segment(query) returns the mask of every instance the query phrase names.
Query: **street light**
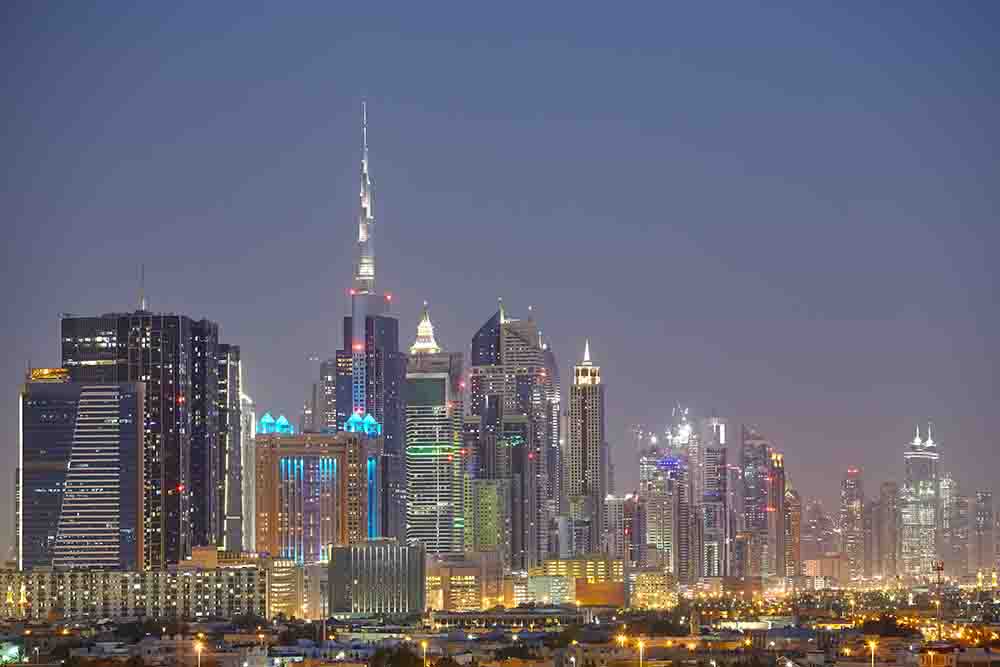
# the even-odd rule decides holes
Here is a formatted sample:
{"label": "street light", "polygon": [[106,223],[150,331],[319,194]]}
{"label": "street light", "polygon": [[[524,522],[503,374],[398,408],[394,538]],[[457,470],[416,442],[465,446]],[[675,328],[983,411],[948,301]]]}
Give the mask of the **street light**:
{"label": "street light", "polygon": [[34,647],[33,651],[35,654],[35,662],[37,665],[40,661],[39,654],[39,647],[35,646],[37,647]]}
{"label": "street light", "polygon": [[203,644],[200,642],[195,642],[195,648],[197,653],[198,661],[198,667],[201,667],[201,657],[203,648]]}
{"label": "street light", "polygon": [[877,646],[877,642],[875,640],[869,640],[868,645],[871,651],[871,667],[875,667],[875,654]]}
{"label": "street light", "polygon": [[427,667],[427,641],[422,639],[421,645],[423,652],[423,667]]}
{"label": "street light", "polygon": [[638,641],[639,655],[639,667],[642,667],[643,662],[644,648],[644,642],[641,640]]}

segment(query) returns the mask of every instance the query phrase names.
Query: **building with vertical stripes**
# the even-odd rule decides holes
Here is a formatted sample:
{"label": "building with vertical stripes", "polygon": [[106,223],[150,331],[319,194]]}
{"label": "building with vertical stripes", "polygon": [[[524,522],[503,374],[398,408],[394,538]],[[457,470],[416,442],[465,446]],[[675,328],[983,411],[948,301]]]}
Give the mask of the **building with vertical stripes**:
{"label": "building with vertical stripes", "polygon": [[425,607],[426,565],[423,544],[404,545],[393,539],[377,539],[334,548],[331,555],[329,582],[330,598],[329,611],[335,617],[359,617],[389,615],[406,615],[423,613]]}
{"label": "building with vertical stripes", "polygon": [[358,433],[343,432],[338,434],[309,434],[287,435],[278,433],[258,434],[255,441],[256,491],[255,541],[257,551],[272,557],[306,564],[326,560],[331,547],[362,541],[377,535],[378,498],[380,481],[378,440],[370,440]]}
{"label": "building with vertical stripes", "polygon": [[143,383],[72,383],[65,372],[35,369],[20,393],[18,554],[18,565],[25,569],[48,566],[69,569],[139,569],[142,564],[143,540],[142,505],[143,481]]}
{"label": "building with vertical stripes", "polygon": [[462,353],[442,352],[435,339],[426,303],[415,343],[411,346],[406,379],[406,441],[405,454],[407,495],[406,542],[422,542],[428,554],[461,554],[464,550],[465,514],[464,508],[465,472],[463,444]]}

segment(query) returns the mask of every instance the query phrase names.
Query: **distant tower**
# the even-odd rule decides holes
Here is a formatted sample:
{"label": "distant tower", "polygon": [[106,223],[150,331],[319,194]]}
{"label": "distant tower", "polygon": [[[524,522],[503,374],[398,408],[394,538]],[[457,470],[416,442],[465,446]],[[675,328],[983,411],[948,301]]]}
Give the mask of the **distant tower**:
{"label": "distant tower", "polygon": [[852,580],[862,578],[864,571],[864,497],[862,471],[856,467],[849,467],[842,482],[840,515],[841,519],[841,532],[845,551],[848,558],[850,576]]}
{"label": "distant tower", "polygon": [[600,367],[593,364],[590,355],[589,341],[586,341],[582,363],[574,367],[573,383],[569,395],[569,428],[566,467],[568,472],[566,492],[571,519],[590,521],[590,550],[601,543],[604,523],[604,498],[607,494],[607,446],[605,426],[605,387],[601,381]]}
{"label": "distant tower", "polygon": [[367,437],[384,439],[381,454],[375,455],[382,480],[372,538],[381,536],[405,539],[405,475],[403,456],[405,423],[404,404],[401,394],[405,380],[406,355],[399,350],[398,321],[388,313],[392,296],[377,293],[375,286],[374,211],[374,188],[369,169],[366,107],[362,104],[362,146],[360,204],[357,247],[358,255],[351,294],[351,315],[344,318],[344,348],[338,351],[336,359],[336,406],[339,429],[364,433]]}
{"label": "distant tower", "polygon": [[801,577],[804,573],[802,564],[801,547],[802,506],[801,498],[796,490],[786,481],[784,514],[785,526],[785,577]]}
{"label": "distant tower", "polygon": [[985,490],[976,491],[975,497],[971,559],[973,569],[977,572],[985,572],[995,567],[995,549],[993,496],[992,492]]}
{"label": "distant tower", "polygon": [[913,577],[931,576],[934,562],[938,557],[938,536],[940,513],[939,475],[938,471],[939,453],[931,433],[931,425],[927,424],[927,439],[922,439],[919,428],[904,455],[905,477],[900,493],[901,535],[900,575]]}
{"label": "distant tower", "polygon": [[406,484],[408,493],[406,531],[407,542],[422,542],[428,554],[458,554],[464,551],[464,513],[463,499],[465,480],[462,449],[463,393],[462,384],[463,354],[443,352],[435,339],[426,301],[415,341],[411,347],[406,378],[406,441],[405,446]]}

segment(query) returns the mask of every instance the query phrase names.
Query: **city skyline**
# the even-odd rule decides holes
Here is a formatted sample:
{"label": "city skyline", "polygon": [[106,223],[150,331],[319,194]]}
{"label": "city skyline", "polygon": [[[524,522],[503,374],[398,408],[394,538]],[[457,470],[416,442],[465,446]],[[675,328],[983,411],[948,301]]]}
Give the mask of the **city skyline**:
{"label": "city skyline", "polygon": [[[998,488],[981,461],[996,454],[997,372],[987,344],[1000,319],[990,293],[996,282],[984,250],[997,232],[985,224],[996,214],[996,195],[975,188],[996,179],[996,165],[957,127],[946,146],[917,136],[938,124],[902,107],[906,94],[879,96],[870,89],[880,78],[860,76],[854,88],[838,78],[840,94],[881,103],[904,120],[868,171],[827,139],[812,136],[832,165],[807,175],[804,189],[777,183],[792,170],[779,162],[759,162],[759,143],[732,135],[748,125],[734,114],[705,127],[692,116],[713,109],[706,99],[684,102],[666,119],[667,98],[642,90],[639,103],[577,109],[572,103],[589,99],[573,80],[566,97],[539,93],[533,77],[516,90],[562,123],[507,109],[482,90],[469,101],[416,93],[378,60],[370,83],[345,75],[337,90],[317,97],[318,75],[272,87],[304,105],[322,100],[322,111],[298,111],[264,137],[245,135],[274,104],[260,99],[232,109],[238,129],[224,131],[214,119],[189,138],[167,117],[157,129],[140,122],[156,100],[224,78],[224,68],[184,87],[162,72],[136,99],[100,99],[49,77],[26,89],[26,105],[46,94],[125,114],[124,125],[105,125],[84,105],[78,124],[110,134],[101,145],[53,131],[56,116],[45,110],[30,125],[55,136],[46,143],[30,133],[6,143],[8,156],[51,149],[54,158],[103,179],[33,160],[10,186],[27,194],[2,199],[13,227],[4,282],[15,286],[4,342],[3,378],[16,388],[26,365],[59,365],[59,311],[94,315],[128,309],[137,301],[139,264],[144,262],[150,310],[213,318],[242,352],[245,386],[259,413],[285,414],[293,421],[318,372],[307,356],[333,357],[339,346],[356,249],[350,242],[357,213],[357,107],[368,96],[379,182],[379,286],[389,293],[405,340],[415,328],[423,299],[434,304],[437,341],[446,349],[468,353],[468,341],[500,295],[513,313],[526,314],[529,304],[562,369],[572,368],[588,338],[608,386],[608,433],[619,494],[635,489],[639,464],[628,431],[640,422],[663,432],[678,401],[700,414],[756,424],[785,456],[789,477],[834,512],[841,477],[850,464],[864,469],[867,489],[904,478],[902,456],[916,424],[934,419],[942,472],[952,472],[966,493]],[[828,112],[789,93],[756,92],[746,111],[774,133],[778,119],[830,120]],[[719,61],[687,43],[696,65],[684,70],[664,53],[653,54],[694,98],[701,75],[712,81],[707,97],[715,102],[739,78],[712,74]],[[886,154],[930,151],[955,199],[934,196],[923,173]],[[588,62],[603,54],[583,43],[560,49],[528,42],[549,71],[572,51]],[[183,158],[226,167],[210,191],[176,171]],[[250,22],[219,46],[204,47],[217,58],[242,53],[264,27]],[[885,126],[847,104],[838,123],[872,141]],[[752,220],[733,224],[738,209],[703,200],[706,187],[721,187],[750,209]],[[898,77],[917,76],[918,71],[862,40],[862,51]],[[125,143],[143,125],[161,151],[128,154]],[[853,167],[873,178],[893,175],[881,200],[848,173]],[[570,165],[584,155],[572,145],[585,137],[601,157],[590,170]],[[775,80],[820,95],[798,71],[778,68]],[[55,203],[38,200],[29,184],[47,179],[62,195]],[[224,86],[203,104],[237,104],[239,89]],[[3,498],[0,543],[10,539],[11,498]],[[785,143],[777,151],[798,168],[812,160]],[[207,225],[206,250],[177,243]],[[817,65],[840,50],[826,42],[809,52]],[[491,247],[490,225],[501,225],[513,243]],[[177,200],[163,198],[158,181],[171,173]],[[582,282],[569,258],[593,256]],[[16,425],[4,431],[4,455],[16,451]],[[629,156],[639,162],[625,182],[615,173]],[[52,259],[43,275],[20,281],[43,257]],[[850,63],[828,66],[841,77],[863,74]],[[118,36],[92,53],[108,55],[128,38]],[[113,166],[129,159],[148,165],[128,174]],[[177,33],[169,31],[156,48],[178,49]],[[924,101],[956,123],[947,101]],[[84,82],[97,75],[95,62],[80,64]],[[209,266],[221,247],[233,247],[234,255]],[[291,69],[306,47],[274,65]],[[974,95],[970,80],[950,78],[967,95]],[[112,72],[122,86],[138,69]],[[937,55],[937,66],[954,74],[956,65]],[[379,43],[399,49],[401,41],[381,34]],[[260,165],[255,170],[232,162],[241,156]],[[175,271],[166,257],[187,252]],[[281,170],[260,158],[279,153]],[[475,60],[490,63],[488,51],[472,50]],[[720,127],[732,146],[710,138]],[[624,191],[636,198],[615,212]],[[747,193],[751,183],[764,189],[760,199]],[[995,140],[995,121],[979,120]],[[531,182],[545,173],[551,177],[543,188]],[[960,216],[971,199],[978,214]],[[15,129],[30,123],[15,111]],[[604,196],[581,192],[605,185]],[[897,37],[913,46],[916,34]],[[724,147],[736,161],[718,157]]]}

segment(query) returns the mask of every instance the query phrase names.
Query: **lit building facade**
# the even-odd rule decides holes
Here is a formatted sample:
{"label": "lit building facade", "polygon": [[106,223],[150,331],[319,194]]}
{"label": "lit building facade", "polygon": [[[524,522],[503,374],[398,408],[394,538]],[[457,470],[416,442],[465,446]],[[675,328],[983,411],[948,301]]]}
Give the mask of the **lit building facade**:
{"label": "lit building facade", "polygon": [[4,613],[7,618],[44,622],[54,617],[67,621],[101,618],[124,619],[147,618],[188,620],[230,618],[247,615],[269,618],[267,569],[254,565],[241,567],[228,567],[211,570],[193,569],[174,569],[139,571],[72,570],[61,571],[45,568],[24,571],[0,570],[0,589],[5,595]]}
{"label": "lit building facade", "polygon": [[929,424],[926,439],[922,439],[919,428],[904,455],[905,471],[904,483],[900,491],[900,511],[901,519],[900,538],[901,546],[899,575],[911,577],[925,577],[931,575],[934,562],[938,559],[938,536],[940,508],[938,462],[939,452],[931,434]]}
{"label": "lit building facade", "polygon": [[241,408],[240,420],[241,424],[240,438],[241,476],[242,490],[241,494],[243,527],[242,531],[242,550],[247,551],[256,551],[256,464],[255,455],[256,417],[254,403],[250,396],[241,392],[240,400]]}
{"label": "lit building facade", "polygon": [[531,318],[524,320],[508,318],[502,306],[474,335],[472,342],[469,401],[469,416],[465,421],[465,439],[471,475],[480,480],[504,480],[509,488],[509,530],[508,568],[525,570],[547,553],[549,536],[547,458],[551,444],[549,436],[551,382],[540,343],[537,326]]}
{"label": "lit building facade", "polygon": [[591,363],[589,341],[585,345],[583,361],[574,368],[573,382],[569,392],[569,429],[566,453],[566,494],[571,519],[590,522],[590,548],[601,544],[604,524],[604,499],[607,494],[608,447],[606,437],[605,412],[605,386],[601,380],[600,367]]}
{"label": "lit building facade", "polygon": [[842,481],[841,494],[840,522],[844,551],[847,554],[851,579],[860,579],[864,573],[864,501],[863,478],[861,469],[856,467],[849,467]]}
{"label": "lit building facade", "polygon": [[802,503],[798,492],[788,484],[785,491],[784,515],[785,533],[785,577],[797,578],[803,575],[801,541],[802,515]]}
{"label": "lit building facade", "polygon": [[971,568],[976,572],[992,570],[996,565],[995,542],[994,536],[995,532],[993,501],[993,492],[980,489],[975,495],[974,513],[970,562]]}
{"label": "lit building facade", "polygon": [[219,438],[218,452],[221,478],[218,488],[218,506],[224,514],[221,546],[225,549],[236,550],[242,548],[244,524],[243,509],[243,479],[242,428],[242,370],[240,349],[237,345],[219,344],[216,358],[218,380],[217,407]]}
{"label": "lit building facade", "polygon": [[464,507],[466,474],[463,441],[463,405],[462,354],[442,352],[434,338],[433,327],[426,304],[415,343],[410,349],[406,383],[406,470],[407,504],[406,536],[408,542],[421,541],[429,554],[463,553],[465,545],[465,514]]}
{"label": "lit building facade", "polygon": [[194,545],[223,543],[225,508],[220,505],[220,488],[225,488],[223,463],[230,454],[220,448],[236,444],[230,439],[220,440],[218,405],[220,347],[218,325],[208,319],[197,320],[181,315],[152,313],[141,303],[139,311],[92,316],[65,316],[61,321],[62,365],[75,383],[105,383],[142,382],[146,384],[145,402],[143,527],[144,567],[157,568],[186,559]]}
{"label": "lit building facade", "polygon": [[34,369],[20,392],[19,419],[17,561],[22,570],[37,567],[104,569],[135,569],[142,564],[143,413],[144,387],[143,383],[71,383],[63,369]]}
{"label": "lit building facade", "polygon": [[258,434],[255,445],[256,483],[256,550],[273,557],[303,564],[327,560],[330,546],[364,541],[374,534],[377,509],[379,479],[377,442],[355,433],[301,435]]}
{"label": "lit building facade", "polygon": [[421,544],[404,545],[393,539],[379,539],[333,548],[330,561],[330,614],[338,618],[383,615],[406,615],[423,613],[426,607],[425,591],[426,579],[425,552]]}
{"label": "lit building facade", "polygon": [[399,348],[398,320],[390,315],[391,295],[377,293],[376,286],[374,191],[369,169],[366,108],[363,107],[360,209],[358,221],[357,259],[351,296],[351,314],[343,319],[343,348],[336,354],[336,406],[339,429],[354,432],[363,431],[367,436],[383,438],[379,465],[383,473],[379,504],[377,535],[405,540],[406,482],[404,459],[405,411],[403,397],[406,369],[406,355]]}
{"label": "lit building facade", "polygon": [[728,486],[729,474],[724,429],[720,433],[722,440],[705,447],[703,453],[702,474],[703,486],[701,508],[702,529],[701,544],[702,542],[701,577],[727,577],[733,526],[730,515],[729,501],[730,497]]}

